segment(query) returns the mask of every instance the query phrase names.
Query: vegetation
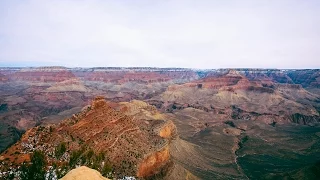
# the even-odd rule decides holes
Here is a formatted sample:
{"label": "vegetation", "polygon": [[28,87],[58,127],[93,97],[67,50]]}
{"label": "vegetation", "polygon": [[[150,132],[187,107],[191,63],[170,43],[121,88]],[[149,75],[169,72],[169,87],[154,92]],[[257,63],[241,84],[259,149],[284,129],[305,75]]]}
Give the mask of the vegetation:
{"label": "vegetation", "polygon": [[66,143],[65,142],[61,142],[60,145],[59,143],[55,150],[55,155],[58,159],[65,153],[67,148],[66,147]]}
{"label": "vegetation", "polygon": [[29,164],[25,162],[21,167],[20,169],[21,173],[20,176],[21,180],[44,180],[46,171],[45,170],[46,164],[45,155],[40,151],[36,151],[32,154],[31,159],[31,163]]}
{"label": "vegetation", "polygon": [[69,161],[68,165],[70,169],[72,169],[76,167],[76,165],[84,165],[88,167],[96,170],[100,172],[104,176],[111,177],[112,167],[108,162],[106,159],[104,151],[97,154],[91,149],[86,149],[83,147],[78,150],[75,150],[71,152]]}
{"label": "vegetation", "polygon": [[270,125],[274,127],[275,127],[275,126],[277,122],[273,121],[273,122],[268,125]]}
{"label": "vegetation", "polygon": [[244,143],[248,141],[249,139],[250,138],[246,135],[247,136],[242,137],[239,143],[238,142],[239,148],[242,148]]}
{"label": "vegetation", "polygon": [[54,164],[53,166],[55,170],[56,168],[56,174],[58,179],[59,179],[66,175],[66,174],[69,170],[68,166],[67,165],[63,165],[59,167],[58,166]]}
{"label": "vegetation", "polygon": [[230,126],[235,128],[236,127],[233,121],[225,121],[224,123]]}
{"label": "vegetation", "polygon": [[111,174],[112,170],[112,166],[108,163],[104,163],[104,164],[101,171],[100,171],[102,175],[103,176],[107,177],[112,178]]}
{"label": "vegetation", "polygon": [[74,168],[80,159],[80,158],[84,152],[84,148],[79,149],[81,150],[76,150],[71,152],[69,162],[69,166],[72,168]]}
{"label": "vegetation", "polygon": [[53,132],[53,127],[51,126],[50,125],[49,130],[50,133]]}
{"label": "vegetation", "polygon": [[8,109],[8,104],[1,104],[0,107],[0,112],[6,112]]}
{"label": "vegetation", "polygon": [[[101,152],[97,154],[91,149],[87,149],[83,147],[78,150],[75,150],[70,153],[70,157],[69,162],[61,163],[58,164],[54,162],[52,164],[52,168],[48,169],[49,174],[49,179],[52,179],[55,175],[59,179],[66,175],[70,170],[74,169],[78,165],[84,165],[88,167],[96,170],[100,172],[103,176],[107,177],[112,178],[112,167],[110,163],[106,160],[105,153]],[[40,151],[35,151],[31,156],[31,163],[24,162],[19,169],[20,173],[20,180],[44,180],[46,175],[47,162],[44,154]],[[60,143],[56,149],[56,154],[61,156],[66,150],[66,143]],[[11,174],[6,175],[6,179],[13,179],[15,175]]]}

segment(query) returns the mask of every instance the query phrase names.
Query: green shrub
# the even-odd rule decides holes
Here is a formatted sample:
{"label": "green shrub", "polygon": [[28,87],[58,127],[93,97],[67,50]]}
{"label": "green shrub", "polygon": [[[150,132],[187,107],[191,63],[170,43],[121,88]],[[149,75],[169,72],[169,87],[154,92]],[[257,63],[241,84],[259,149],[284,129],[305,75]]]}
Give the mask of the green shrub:
{"label": "green shrub", "polygon": [[236,127],[233,121],[225,121],[224,123],[232,127]]}
{"label": "green shrub", "polygon": [[32,154],[31,159],[31,164],[23,163],[21,167],[20,168],[21,173],[20,176],[21,180],[44,180],[46,171],[45,170],[46,163],[45,156],[41,151],[36,151]]}
{"label": "green shrub", "polygon": [[49,130],[50,133],[53,132],[53,127],[51,126],[50,125]]}
{"label": "green shrub", "polygon": [[[101,171],[102,176],[108,177],[112,171],[112,167],[109,163],[105,162],[103,167]],[[109,178],[111,178],[110,176]]]}
{"label": "green shrub", "polygon": [[82,153],[80,152],[82,151],[76,151],[78,150],[74,151],[73,151],[70,156],[69,162],[69,166],[73,168],[73,166],[74,168],[79,159]]}
{"label": "green shrub", "polygon": [[58,159],[65,153],[67,148],[66,149],[66,144],[67,143],[63,142],[59,144],[58,145],[55,150],[55,155]]}
{"label": "green shrub", "polygon": [[94,152],[91,148],[87,153],[87,159],[91,159],[93,157],[94,153]]}

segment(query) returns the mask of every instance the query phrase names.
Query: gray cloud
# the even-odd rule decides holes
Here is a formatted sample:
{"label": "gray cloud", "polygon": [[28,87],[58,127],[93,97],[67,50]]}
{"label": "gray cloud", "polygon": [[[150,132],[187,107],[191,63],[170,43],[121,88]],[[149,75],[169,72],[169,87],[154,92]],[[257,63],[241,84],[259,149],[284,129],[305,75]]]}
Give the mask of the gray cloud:
{"label": "gray cloud", "polygon": [[213,68],[236,67],[291,68],[320,68],[320,33],[320,1],[314,0],[303,1],[297,0],[265,0],[257,1],[253,0],[199,1],[174,0],[154,1],[131,1],[125,0],[115,1],[93,0],[28,0],[24,1],[16,0],[5,0],[0,2],[0,65],[47,65],[82,66],[146,66],[169,67]]}

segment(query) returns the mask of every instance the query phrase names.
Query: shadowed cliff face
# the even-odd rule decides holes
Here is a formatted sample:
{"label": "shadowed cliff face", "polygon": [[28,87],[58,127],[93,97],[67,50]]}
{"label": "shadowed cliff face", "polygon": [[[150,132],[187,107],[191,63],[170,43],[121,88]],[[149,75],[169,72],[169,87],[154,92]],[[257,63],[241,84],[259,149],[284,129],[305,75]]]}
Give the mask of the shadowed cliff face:
{"label": "shadowed cliff face", "polygon": [[320,88],[320,70],[318,69],[313,69],[311,70],[293,70],[288,72],[288,76],[297,84],[301,84],[303,87],[308,88]]}

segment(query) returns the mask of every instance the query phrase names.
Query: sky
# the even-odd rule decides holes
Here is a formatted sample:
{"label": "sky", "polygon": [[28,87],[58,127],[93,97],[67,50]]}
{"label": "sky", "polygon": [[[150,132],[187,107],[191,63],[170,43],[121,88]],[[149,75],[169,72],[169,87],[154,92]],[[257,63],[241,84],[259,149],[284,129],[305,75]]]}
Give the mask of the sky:
{"label": "sky", "polygon": [[314,0],[111,0],[0,0],[0,66],[48,66],[55,65],[71,67],[113,67],[117,66],[128,67],[178,67],[207,69],[224,68],[320,68],[320,0]]}

